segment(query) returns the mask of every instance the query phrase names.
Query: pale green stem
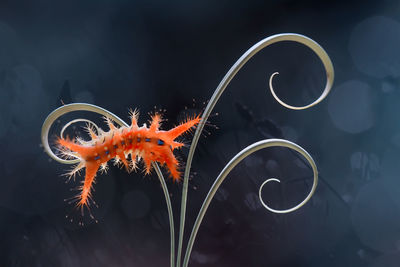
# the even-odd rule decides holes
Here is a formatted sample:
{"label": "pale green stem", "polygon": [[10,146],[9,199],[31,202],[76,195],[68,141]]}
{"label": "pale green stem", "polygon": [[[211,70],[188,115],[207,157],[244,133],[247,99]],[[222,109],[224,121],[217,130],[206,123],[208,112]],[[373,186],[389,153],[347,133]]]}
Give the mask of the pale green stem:
{"label": "pale green stem", "polygon": [[[327,78],[325,88],[323,92],[319,98],[310,104],[302,107],[295,107],[287,104],[280,100],[274,91],[272,85],[272,79],[277,73],[272,74],[270,78],[270,90],[273,96],[279,103],[288,108],[298,110],[305,109],[315,105],[322,101],[326,97],[330,90],[334,79],[334,72],[332,63],[328,55],[320,45],[308,37],[297,34],[288,33],[284,34],[279,34],[268,37],[260,41],[243,54],[227,73],[222,80],[215,91],[203,113],[201,121],[195,132],[188,155],[184,176],[182,195],[181,206],[180,227],[177,257],[177,267],[180,267],[185,223],[188,185],[190,170],[193,157],[200,135],[208,118],[217,102],[229,83],[246,62],[258,52],[264,48],[274,43],[282,41],[292,41],[300,43],[308,47],[314,51],[323,63],[326,73]],[[190,257],[190,252],[186,251],[186,258]]]}
{"label": "pale green stem", "polygon": [[171,267],[174,267],[175,263],[175,240],[174,223],[173,216],[172,207],[168,190],[166,183],[158,164],[154,162],[153,161],[153,166],[159,178],[164,194],[166,200],[169,217],[170,230],[171,242],[170,247],[171,245],[170,251],[171,249],[170,256],[170,263]]}

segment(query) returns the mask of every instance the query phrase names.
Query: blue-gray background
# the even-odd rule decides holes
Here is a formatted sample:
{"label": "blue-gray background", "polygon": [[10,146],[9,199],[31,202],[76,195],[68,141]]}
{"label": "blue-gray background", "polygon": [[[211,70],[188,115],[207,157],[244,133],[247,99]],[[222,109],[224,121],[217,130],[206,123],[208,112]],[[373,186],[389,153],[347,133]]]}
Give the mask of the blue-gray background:
{"label": "blue-gray background", "polygon": [[[262,51],[240,71],[214,109],[220,114],[209,120],[220,128],[207,127],[211,135],[201,139],[194,161],[190,184],[186,238],[204,197],[220,170],[241,149],[255,141],[273,137],[286,138],[304,147],[316,160],[321,176],[317,192],[305,207],[289,215],[276,215],[262,209],[257,198],[258,186],[269,177],[281,178],[285,183],[271,185],[264,191],[264,199],[273,207],[286,208],[298,203],[310,189],[310,171],[296,155],[284,149],[270,149],[251,156],[235,169],[219,190],[206,215],[193,250],[190,266],[364,266],[383,267],[400,266],[400,84],[400,3],[395,1],[283,1],[90,1],[2,1],[0,7],[0,266],[167,266],[169,262],[169,234],[166,208],[156,175],[144,177],[141,172],[131,174],[112,166],[108,174],[98,176],[94,197],[100,207],[92,210],[99,223],[88,220],[83,228],[68,221],[64,215],[80,216],[63,200],[75,194],[69,190],[77,185],[78,181],[65,184],[65,177],[60,177],[69,167],[50,160],[40,145],[40,129],[45,117],[63,102],[87,102],[101,106],[126,119],[128,108],[139,108],[142,113],[139,121],[144,124],[155,107],[167,109],[165,128],[171,127],[184,117],[186,106],[200,111],[230,66],[254,43],[272,34],[290,32],[305,34],[320,43],[331,57],[336,70],[336,80],[332,91],[322,104],[304,111],[290,111],[276,103],[268,91],[268,76],[277,70],[282,74],[275,79],[276,92],[288,103],[302,105],[312,102],[322,91],[325,79],[321,63],[307,48],[291,43],[276,44]],[[168,181],[177,222],[179,213],[181,185]],[[186,159],[187,148],[178,155]]]}

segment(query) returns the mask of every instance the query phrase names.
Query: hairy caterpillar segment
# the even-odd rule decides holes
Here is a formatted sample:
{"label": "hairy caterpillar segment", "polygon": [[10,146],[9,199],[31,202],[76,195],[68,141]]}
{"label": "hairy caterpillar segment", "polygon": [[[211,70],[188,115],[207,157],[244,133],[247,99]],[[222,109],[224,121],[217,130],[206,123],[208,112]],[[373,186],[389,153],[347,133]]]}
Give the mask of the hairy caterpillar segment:
{"label": "hairy caterpillar segment", "polygon": [[99,129],[97,135],[88,124],[87,130],[92,139],[88,142],[77,137],[77,143],[68,139],[59,138],[57,142],[63,155],[68,156],[74,155],[80,159],[80,163],[77,164],[73,170],[67,173],[72,178],[76,173],[85,167],[85,178],[80,188],[81,192],[75,197],[78,199],[77,206],[81,208],[89,206],[89,201],[92,197],[91,193],[92,185],[95,179],[96,174],[99,168],[104,171],[107,169],[107,163],[110,159],[114,159],[116,164],[122,163],[128,172],[136,170],[136,164],[138,160],[143,159],[146,174],[150,174],[152,162],[158,162],[166,167],[174,181],[179,181],[180,177],[180,172],[178,171],[179,163],[173,153],[174,150],[183,146],[185,144],[175,141],[175,139],[197,125],[200,121],[200,117],[189,118],[184,122],[172,129],[168,131],[159,130],[162,119],[159,114],[153,114],[149,128],[145,124],[139,128],[137,124],[138,111],[131,111],[131,126],[117,128],[109,118],[105,118],[109,128],[109,132],[104,132]]}

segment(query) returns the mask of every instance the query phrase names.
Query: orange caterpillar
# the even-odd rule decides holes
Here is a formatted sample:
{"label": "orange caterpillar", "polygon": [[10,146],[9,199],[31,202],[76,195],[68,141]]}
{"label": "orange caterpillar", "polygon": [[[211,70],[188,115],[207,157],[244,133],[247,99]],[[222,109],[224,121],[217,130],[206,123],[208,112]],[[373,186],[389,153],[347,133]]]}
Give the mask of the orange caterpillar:
{"label": "orange caterpillar", "polygon": [[179,181],[180,177],[180,172],[178,171],[179,163],[173,153],[174,150],[183,146],[185,144],[175,141],[175,139],[195,126],[199,123],[201,118],[197,116],[191,119],[189,118],[184,122],[169,131],[158,130],[162,120],[159,114],[153,115],[149,129],[145,124],[141,127],[137,126],[138,112],[131,112],[131,126],[116,128],[110,118],[105,118],[109,128],[109,132],[104,132],[99,129],[97,135],[89,125],[87,130],[91,137],[91,141],[84,141],[78,137],[76,142],[61,138],[57,140],[61,153],[65,156],[71,156],[78,157],[80,161],[68,175],[72,177],[85,167],[85,177],[81,187],[79,187],[80,192],[75,198],[77,201],[77,205],[83,212],[83,207],[89,207],[89,199],[92,200],[92,196],[91,189],[98,169],[107,170],[107,163],[110,159],[114,159],[116,164],[122,163],[129,172],[137,169],[137,161],[143,159],[145,167],[145,173],[149,175],[151,168],[151,162],[158,162],[166,166],[174,181]]}

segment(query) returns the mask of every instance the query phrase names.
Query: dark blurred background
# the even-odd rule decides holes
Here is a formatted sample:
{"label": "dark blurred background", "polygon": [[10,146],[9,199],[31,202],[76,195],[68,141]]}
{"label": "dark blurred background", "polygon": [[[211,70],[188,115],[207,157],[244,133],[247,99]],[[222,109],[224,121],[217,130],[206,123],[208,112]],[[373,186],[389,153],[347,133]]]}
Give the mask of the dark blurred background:
{"label": "dark blurred background", "polygon": [[[218,174],[229,160],[245,146],[265,138],[285,138],[303,146],[314,158],[321,174],[317,191],[310,202],[298,211],[284,215],[273,214],[262,208],[257,197],[259,185],[270,176],[282,179],[282,184],[271,184],[263,191],[264,200],[274,208],[287,208],[299,203],[310,190],[312,172],[297,154],[285,149],[269,149],[256,153],[235,168],[219,190],[205,217],[193,249],[190,266],[362,266],[385,267],[400,266],[400,89],[400,1],[209,1],[13,1],[1,0],[0,5],[0,227],[0,266],[169,266],[169,233],[167,212],[161,188],[155,175],[143,177],[141,172],[130,174],[111,165],[108,174],[98,175],[94,196],[99,207],[92,210],[99,223],[88,220],[83,227],[66,219],[64,215],[80,216],[64,199],[75,195],[69,190],[77,186],[81,177],[67,184],[61,175],[71,167],[51,161],[40,145],[41,125],[48,114],[63,103],[86,102],[101,106],[127,120],[129,108],[140,108],[140,123],[146,122],[155,107],[165,109],[165,130],[180,121],[189,112],[200,112],[222,78],[234,62],[251,46],[262,39],[275,33],[292,32],[307,35],[322,45],[333,61],[336,77],[333,90],[321,104],[304,111],[293,111],[280,106],[268,92],[268,77],[275,71],[281,72],[274,82],[278,95],[291,105],[309,104],[321,94],[326,80],[321,62],[309,49],[295,43],[283,43],[270,46],[257,55],[239,72],[221,98],[210,121],[220,128],[206,127],[211,134],[201,139],[194,160],[188,200],[187,226],[185,234],[187,238],[204,197]],[[177,223],[179,218],[181,184],[172,183],[169,179],[168,184]],[[68,120],[61,117],[50,138],[55,137],[60,126]],[[184,162],[188,148],[177,154]],[[80,118],[89,114],[75,114]],[[184,139],[190,143],[190,134]]]}

